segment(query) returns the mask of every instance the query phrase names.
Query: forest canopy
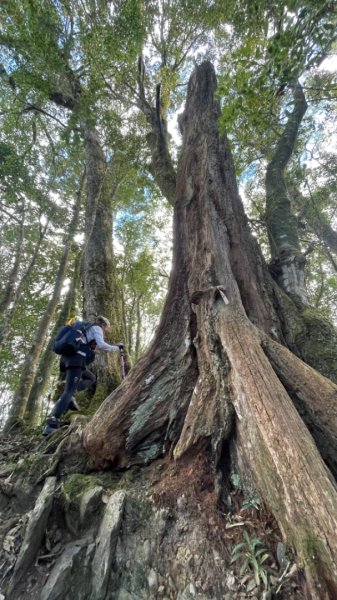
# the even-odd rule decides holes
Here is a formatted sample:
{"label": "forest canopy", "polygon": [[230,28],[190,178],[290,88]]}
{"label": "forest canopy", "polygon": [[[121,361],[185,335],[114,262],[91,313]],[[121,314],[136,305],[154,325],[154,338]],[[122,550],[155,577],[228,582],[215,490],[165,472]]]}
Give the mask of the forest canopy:
{"label": "forest canopy", "polygon": [[[285,232],[306,258],[306,293],[298,292],[314,308],[332,319],[336,308],[335,216],[335,128],[336,72],[334,67],[335,11],[331,2],[282,2],[272,7],[262,2],[142,2],[135,0],[116,2],[26,2],[3,2],[1,25],[1,234],[1,341],[3,420],[20,380],[22,365],[34,344],[35,333],[55,289],[57,271],[78,189],[83,197],[57,299],[43,336],[37,360],[38,365],[75,273],[76,258],[87,245],[85,232],[90,228],[86,196],[90,187],[85,142],[88,129],[95,131],[102,154],[102,165],[109,206],[113,261],[114,297],[90,307],[83,306],[83,262],[68,316],[90,311],[107,312],[123,323],[114,335],[125,337],[132,360],[136,360],[149,341],[160,312],[169,276],[171,207],[175,191],[176,163],[182,145],[176,120],[185,97],[188,78],[195,65],[206,58],[216,63],[219,83],[217,93],[222,108],[218,127],[228,135],[250,224],[275,275],[278,269],[278,249],[273,247],[273,219],[268,217],[266,174],[296,103],[293,88],[297,80],[306,102],[306,111],[298,126],[284,171],[284,184],[289,200],[287,212],[281,215],[294,230]],[[52,388],[55,375],[55,364],[36,401],[40,403]]]}
{"label": "forest canopy", "polygon": [[108,342],[126,346],[121,369],[120,354],[98,353],[93,367],[98,381],[93,392],[81,396],[81,444],[97,470],[143,467],[161,458],[207,465],[218,509],[228,510],[234,468],[245,490],[253,486],[297,557],[306,578],[309,598],[337,597],[336,501],[337,447],[337,338],[335,315],[337,301],[336,144],[336,5],[328,0],[285,0],[272,5],[266,1],[153,0],[4,0],[0,10],[0,120],[0,295],[1,425],[5,433],[37,432],[59,396],[58,363],[52,349],[57,330],[71,319],[87,320],[92,325],[100,314],[112,324]]}

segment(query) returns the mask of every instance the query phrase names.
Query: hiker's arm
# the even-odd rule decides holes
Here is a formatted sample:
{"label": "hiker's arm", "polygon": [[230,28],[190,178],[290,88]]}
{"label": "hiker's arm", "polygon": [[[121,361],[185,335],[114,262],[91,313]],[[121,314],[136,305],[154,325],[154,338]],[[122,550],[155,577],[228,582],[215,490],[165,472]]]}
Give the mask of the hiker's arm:
{"label": "hiker's arm", "polygon": [[91,328],[94,330],[94,335],[97,346],[98,349],[112,352],[115,351],[119,351],[119,346],[115,345],[111,345],[105,342],[103,336],[102,330],[101,327],[95,325]]}

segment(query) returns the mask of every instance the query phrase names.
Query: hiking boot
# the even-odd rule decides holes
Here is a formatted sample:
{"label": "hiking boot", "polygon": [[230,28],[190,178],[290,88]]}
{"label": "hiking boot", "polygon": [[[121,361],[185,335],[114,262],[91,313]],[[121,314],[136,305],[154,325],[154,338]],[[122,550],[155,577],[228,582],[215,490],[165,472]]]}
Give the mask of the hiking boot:
{"label": "hiking boot", "polygon": [[60,420],[54,416],[52,416],[47,418],[45,427],[44,428],[42,432],[42,436],[47,436],[55,432],[60,426]]}
{"label": "hiking boot", "polygon": [[80,408],[75,398],[76,397],[72,397],[70,402],[68,406],[68,410],[77,411],[81,410],[80,409]]}

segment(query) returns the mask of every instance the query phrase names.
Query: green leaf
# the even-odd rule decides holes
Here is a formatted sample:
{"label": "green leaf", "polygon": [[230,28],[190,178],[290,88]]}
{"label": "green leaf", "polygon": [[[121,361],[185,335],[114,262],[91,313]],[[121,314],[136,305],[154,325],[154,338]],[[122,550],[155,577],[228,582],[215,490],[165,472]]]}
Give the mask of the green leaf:
{"label": "green leaf", "polygon": [[260,576],[265,586],[267,587],[268,582],[267,577],[267,575],[264,569],[260,569]]}
{"label": "green leaf", "polygon": [[244,542],[242,542],[234,546],[233,551],[232,549],[232,554],[236,553],[239,550],[245,546],[246,546],[246,543]]}
{"label": "green leaf", "polygon": [[261,564],[266,561],[269,557],[269,554],[267,553],[263,555],[259,561],[260,563]]}
{"label": "green leaf", "polygon": [[247,530],[244,530],[243,532],[243,536],[247,543],[250,544],[250,538],[248,533]]}

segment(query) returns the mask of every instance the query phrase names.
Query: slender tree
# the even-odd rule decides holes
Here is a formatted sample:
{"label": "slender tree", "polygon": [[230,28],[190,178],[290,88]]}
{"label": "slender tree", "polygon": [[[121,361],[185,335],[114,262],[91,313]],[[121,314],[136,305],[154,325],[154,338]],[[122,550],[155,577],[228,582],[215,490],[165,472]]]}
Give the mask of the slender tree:
{"label": "slender tree", "polygon": [[24,238],[25,212],[25,204],[26,203],[22,202],[21,213],[21,218],[18,227],[18,232],[15,252],[14,256],[14,260],[7,284],[0,302],[0,316],[4,318],[9,309],[12,304],[15,297],[15,289],[21,262],[22,249]]}
{"label": "slender tree", "polygon": [[29,395],[25,412],[25,422],[33,426],[39,425],[41,421],[41,401],[46,393],[50,384],[51,376],[56,357],[53,351],[53,345],[58,331],[67,321],[70,317],[76,315],[76,297],[78,293],[80,269],[80,255],[78,251],[74,263],[73,275],[70,287],[65,297],[46,347],[41,357]]}
{"label": "slender tree", "polygon": [[[18,276],[18,269],[16,269],[14,264],[11,277],[13,280],[13,287],[10,283],[7,288],[7,297],[6,306],[3,306],[3,317],[1,322],[0,337],[0,344],[4,344],[10,334],[11,326],[18,303],[22,296],[25,284],[30,278],[32,274],[41,249],[41,245],[45,237],[48,227],[48,220],[45,225],[40,227],[40,231],[38,239],[28,264],[20,279]],[[16,254],[15,262],[18,258]],[[23,227],[22,229],[22,236],[23,234]],[[9,290],[11,291],[9,295]]]}
{"label": "slender tree", "polygon": [[25,358],[19,384],[13,399],[8,419],[5,426],[5,431],[10,431],[12,427],[22,423],[26,410],[28,400],[48,333],[49,327],[53,320],[54,316],[60,297],[63,283],[67,273],[68,264],[70,252],[74,241],[74,236],[77,230],[78,222],[83,198],[82,194],[84,182],[84,177],[83,175],[73,210],[73,215],[64,237],[64,246],[60,260],[55,283],[54,288],[46,309],[40,320],[33,342],[32,346]]}

